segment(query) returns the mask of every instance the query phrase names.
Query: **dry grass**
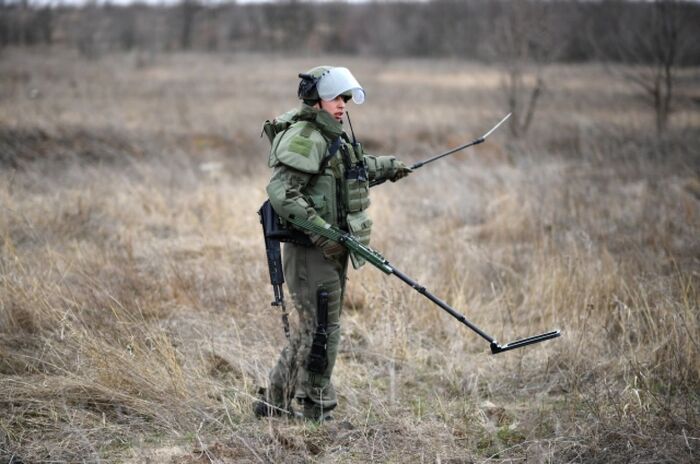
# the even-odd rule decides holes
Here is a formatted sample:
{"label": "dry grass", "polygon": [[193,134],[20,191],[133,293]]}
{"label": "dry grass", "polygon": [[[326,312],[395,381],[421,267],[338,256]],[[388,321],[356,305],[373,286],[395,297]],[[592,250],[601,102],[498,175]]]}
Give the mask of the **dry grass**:
{"label": "dry grass", "polygon": [[[374,244],[399,268],[435,292],[503,341],[561,326],[565,335],[556,341],[496,356],[487,355],[487,344],[397,280],[368,267],[351,274],[344,320],[344,335],[335,380],[342,401],[334,422],[322,426],[278,420],[256,421],[250,414],[251,395],[264,380],[284,340],[277,314],[269,306],[271,296],[256,213],[266,185],[265,143],[257,138],[261,122],[294,105],[295,74],[321,61],[349,65],[368,89],[368,103],[352,111],[356,131],[369,149],[414,160],[477,135],[501,116],[498,71],[493,67],[453,61],[383,61],[334,57],[318,59],[230,55],[160,55],[147,62],[125,54],[85,63],[66,52],[5,50],[0,67],[0,462],[16,453],[28,462],[523,462],[694,462],[700,452],[700,202],[699,113],[685,99],[666,140],[650,139],[652,119],[630,88],[612,80],[596,66],[558,66],[547,69],[548,91],[528,140],[509,141],[504,130],[478,149],[426,167],[399,184],[384,185],[373,192]],[[696,79],[687,79],[682,92],[690,98],[700,92]]]}

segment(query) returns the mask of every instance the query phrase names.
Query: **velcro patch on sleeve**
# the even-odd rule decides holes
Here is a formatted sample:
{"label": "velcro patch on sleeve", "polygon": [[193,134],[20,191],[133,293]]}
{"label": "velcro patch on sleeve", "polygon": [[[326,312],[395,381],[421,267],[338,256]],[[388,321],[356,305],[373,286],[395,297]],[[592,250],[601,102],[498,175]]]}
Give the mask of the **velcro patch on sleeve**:
{"label": "velcro patch on sleeve", "polygon": [[313,147],[313,143],[310,139],[299,136],[294,136],[289,145],[289,151],[299,154],[308,158],[310,154]]}

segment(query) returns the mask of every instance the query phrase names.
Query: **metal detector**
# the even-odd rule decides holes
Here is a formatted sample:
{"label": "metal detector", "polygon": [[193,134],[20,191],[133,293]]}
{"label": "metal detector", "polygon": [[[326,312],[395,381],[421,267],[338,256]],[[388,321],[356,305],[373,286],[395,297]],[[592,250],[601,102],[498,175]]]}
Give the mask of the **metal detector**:
{"label": "metal detector", "polygon": [[561,334],[560,330],[555,330],[541,334],[519,339],[503,345],[499,344],[496,340],[471,322],[463,315],[450,306],[445,302],[431,293],[424,287],[420,285],[404,274],[400,271],[389,265],[391,269],[390,273],[396,276],[451,315],[460,322],[468,327],[490,343],[490,347],[492,354],[496,354],[530,345],[559,337]]}
{"label": "metal detector", "polygon": [[[290,216],[289,221],[301,229],[320,235],[343,245],[351,252],[357,254],[386,274],[393,274],[407,284],[441,308],[489,342],[492,355],[560,337],[560,331],[556,330],[533,336],[516,340],[502,346],[493,338],[471,322],[463,315],[415,281],[396,268],[383,256],[377,251],[362,243],[355,237],[348,233],[328,224],[322,225],[308,220]],[[268,201],[266,207],[271,208]]]}

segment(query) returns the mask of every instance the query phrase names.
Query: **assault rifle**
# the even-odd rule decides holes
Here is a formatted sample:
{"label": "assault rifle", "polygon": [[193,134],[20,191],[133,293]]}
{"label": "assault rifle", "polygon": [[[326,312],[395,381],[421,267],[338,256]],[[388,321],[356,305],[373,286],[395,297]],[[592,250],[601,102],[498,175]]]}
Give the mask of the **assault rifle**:
{"label": "assault rifle", "polygon": [[351,252],[360,256],[386,274],[393,274],[465,325],[489,342],[492,354],[500,353],[555,338],[560,336],[560,331],[556,330],[541,334],[524,338],[502,345],[471,322],[463,315],[434,295],[425,288],[391,265],[388,260],[376,251],[360,242],[350,234],[328,225],[324,227],[304,219],[290,218],[289,221],[300,228],[327,238],[343,245]]}
{"label": "assault rifle", "polygon": [[282,312],[281,316],[286,339],[290,339],[290,332],[289,319],[284,300],[283,284],[284,280],[280,241],[291,241],[293,231],[280,228],[278,217],[267,200],[259,210],[258,213],[263,230],[270,280],[273,287],[274,299],[271,305],[280,308]]}
{"label": "assault rifle", "polygon": [[[510,117],[512,113],[509,113],[491,129],[482,136],[472,141],[425,160],[416,163],[410,166],[410,170],[415,170],[427,164],[472,146],[483,143],[486,139],[492,133]],[[388,179],[384,178],[380,180],[370,182],[370,188],[384,183]]]}

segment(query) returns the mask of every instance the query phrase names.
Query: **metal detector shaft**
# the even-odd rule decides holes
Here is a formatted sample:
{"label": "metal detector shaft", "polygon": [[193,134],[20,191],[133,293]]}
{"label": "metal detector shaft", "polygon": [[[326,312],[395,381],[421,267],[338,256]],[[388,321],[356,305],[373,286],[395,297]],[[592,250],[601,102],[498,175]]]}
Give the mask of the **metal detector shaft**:
{"label": "metal detector shaft", "polygon": [[465,316],[455,310],[442,300],[431,293],[424,287],[414,281],[403,273],[392,266],[392,273],[416,290],[416,291],[424,296],[440,307],[451,315],[456,319],[464,324],[483,338],[492,344],[496,342],[494,339],[468,320]]}
{"label": "metal detector shaft", "polygon": [[301,229],[320,235],[345,246],[351,253],[355,253],[386,274],[393,274],[469,328],[489,343],[493,354],[518,348],[560,336],[559,330],[518,340],[502,346],[492,337],[471,322],[463,315],[454,309],[445,302],[431,293],[423,286],[419,284],[390,264],[386,258],[348,233],[333,227],[329,224],[320,224],[308,220],[290,216],[289,221]]}
{"label": "metal detector shaft", "polygon": [[[427,164],[475,145],[483,143],[486,139],[492,133],[511,116],[512,113],[509,113],[491,129],[482,136],[472,141],[425,160],[417,162],[410,166],[410,170],[415,170]],[[370,182],[370,188],[384,183],[387,179],[386,178],[379,180]]]}

